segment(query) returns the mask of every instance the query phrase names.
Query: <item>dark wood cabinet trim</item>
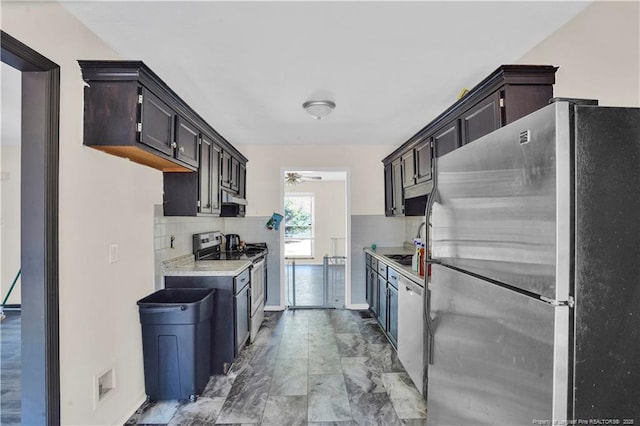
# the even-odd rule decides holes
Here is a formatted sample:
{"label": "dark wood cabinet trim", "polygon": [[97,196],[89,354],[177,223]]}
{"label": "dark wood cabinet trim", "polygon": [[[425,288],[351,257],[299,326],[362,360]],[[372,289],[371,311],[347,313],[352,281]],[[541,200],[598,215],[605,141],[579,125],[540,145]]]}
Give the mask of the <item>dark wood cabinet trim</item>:
{"label": "dark wood cabinet trim", "polygon": [[214,129],[181,98],[159,77],[141,61],[106,61],[78,60],[82,73],[83,78],[89,85],[96,81],[137,81],[157,96],[161,97],[179,115],[188,119],[205,133],[214,136],[224,149],[231,152],[243,162],[249,161],[236,148]]}
{"label": "dark wood cabinet trim", "polygon": [[496,91],[502,86],[515,85],[540,86],[549,86],[555,84],[555,73],[559,67],[547,65],[502,65],[468,92],[464,97],[453,104],[416,133],[408,140],[382,160],[386,164],[417,144],[421,138],[431,133],[453,117],[461,114],[481,101],[488,95]]}

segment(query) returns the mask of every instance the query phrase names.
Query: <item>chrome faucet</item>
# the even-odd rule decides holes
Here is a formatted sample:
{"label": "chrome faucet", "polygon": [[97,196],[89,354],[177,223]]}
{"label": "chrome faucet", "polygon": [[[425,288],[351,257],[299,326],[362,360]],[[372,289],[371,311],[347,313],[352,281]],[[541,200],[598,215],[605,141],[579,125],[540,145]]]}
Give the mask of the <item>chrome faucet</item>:
{"label": "chrome faucet", "polygon": [[421,232],[422,228],[426,226],[426,221],[424,221],[419,225],[416,236],[415,238],[420,239],[421,237]]}

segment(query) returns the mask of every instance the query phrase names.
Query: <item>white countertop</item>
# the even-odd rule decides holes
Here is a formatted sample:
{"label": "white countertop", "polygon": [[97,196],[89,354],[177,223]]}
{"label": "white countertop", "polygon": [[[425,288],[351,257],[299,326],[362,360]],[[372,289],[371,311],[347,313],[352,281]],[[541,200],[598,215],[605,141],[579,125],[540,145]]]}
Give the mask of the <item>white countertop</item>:
{"label": "white countertop", "polygon": [[253,264],[248,260],[211,260],[195,261],[193,255],[187,255],[172,259],[162,262],[162,267],[161,271],[163,276],[237,276]]}
{"label": "white countertop", "polygon": [[421,276],[416,272],[412,270],[411,266],[403,265],[385,256],[386,255],[392,255],[396,254],[405,255],[411,255],[415,252],[413,250],[409,250],[403,247],[378,247],[374,250],[369,247],[365,247],[364,251],[374,256],[388,265],[390,265],[401,274],[422,287],[424,287],[424,276]]}

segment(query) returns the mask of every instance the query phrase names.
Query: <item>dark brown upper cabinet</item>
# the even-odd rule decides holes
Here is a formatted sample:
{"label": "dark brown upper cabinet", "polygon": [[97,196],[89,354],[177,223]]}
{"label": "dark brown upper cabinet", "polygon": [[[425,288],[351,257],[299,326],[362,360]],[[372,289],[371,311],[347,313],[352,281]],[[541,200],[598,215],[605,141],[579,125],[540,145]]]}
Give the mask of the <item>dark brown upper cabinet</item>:
{"label": "dark brown upper cabinet", "polygon": [[232,180],[231,163],[231,154],[223,150],[221,160],[221,177],[222,175],[221,186],[224,188],[230,189]]}
{"label": "dark brown upper cabinet", "polygon": [[458,148],[460,143],[460,129],[459,120],[457,119],[452,122],[435,131],[432,137],[432,140],[434,148],[435,158],[440,157]]}
{"label": "dark brown upper cabinet", "polygon": [[432,158],[432,141],[428,139],[425,139],[418,144],[414,149],[415,163],[415,183],[418,184],[432,180],[432,168],[431,164]]}
{"label": "dark brown upper cabinet", "polygon": [[176,158],[182,162],[198,167],[198,157],[200,136],[200,132],[198,128],[187,120],[177,115],[176,120],[176,138],[175,142]]}
{"label": "dark brown upper cabinet", "polygon": [[[553,96],[553,87],[557,67],[545,65],[502,65],[451,106],[421,129],[412,137],[383,159],[385,170],[385,215],[394,217],[401,211],[408,216],[424,214],[425,198],[431,191],[433,178],[432,161],[495,130],[545,106]],[[398,201],[395,186],[393,167],[397,162],[401,162],[404,172],[401,178],[403,193],[402,198]]]}
{"label": "dark brown upper cabinet", "polygon": [[504,105],[504,99],[501,93],[497,92],[486,98],[463,114],[461,118],[462,128],[462,146],[485,135],[497,129],[502,126],[501,114],[501,105]]}
{"label": "dark brown upper cabinet", "polygon": [[214,139],[204,134],[199,137],[198,144],[198,171],[190,173],[167,172],[163,173],[164,185],[164,216],[187,216],[220,215],[220,201],[221,197],[220,188],[220,182],[221,178],[220,171],[221,149]]}
{"label": "dark brown upper cabinet", "polygon": [[[91,147],[167,172],[196,172],[199,164],[199,142],[202,134],[219,134],[151,70],[141,61],[81,61],[79,63],[86,86],[84,90],[84,144]],[[230,143],[220,136],[219,145],[242,163],[248,162]]]}
{"label": "dark brown upper cabinet", "polygon": [[394,214],[393,184],[393,172],[391,163],[384,165],[384,177],[385,199],[385,216],[393,216]]}
{"label": "dark brown upper cabinet", "polygon": [[173,156],[174,148],[175,119],[176,115],[175,111],[159,98],[149,91],[141,87],[141,116],[138,127],[140,142],[145,145],[153,148],[171,157]]}
{"label": "dark brown upper cabinet", "polygon": [[405,188],[409,187],[415,184],[416,175],[415,164],[414,150],[412,149],[407,152],[401,156],[402,168],[402,187]]}
{"label": "dark brown upper cabinet", "polygon": [[140,61],[78,61],[82,70],[83,78],[87,84],[84,95],[84,144],[91,147],[164,171],[164,214],[169,216],[220,215],[221,206],[221,186],[225,185],[237,193],[245,194],[246,158],[192,109],[154,73]]}
{"label": "dark brown upper cabinet", "polygon": [[221,148],[213,142],[213,139],[203,134],[200,140],[199,186],[199,197],[197,201],[198,213],[205,214],[220,214],[220,170]]}
{"label": "dark brown upper cabinet", "polygon": [[399,158],[391,163],[392,187],[392,195],[393,203],[392,208],[393,216],[404,216],[403,189],[402,164],[402,160]]}
{"label": "dark brown upper cabinet", "polygon": [[234,157],[231,157],[230,164],[230,175],[229,179],[230,183],[230,188],[234,193],[239,194],[240,174],[240,163],[238,159]]}
{"label": "dark brown upper cabinet", "polygon": [[245,163],[231,153],[227,152],[222,152],[221,169],[221,174],[222,178],[221,183],[222,188],[226,188],[227,192],[239,198],[245,198],[246,190],[246,167]]}

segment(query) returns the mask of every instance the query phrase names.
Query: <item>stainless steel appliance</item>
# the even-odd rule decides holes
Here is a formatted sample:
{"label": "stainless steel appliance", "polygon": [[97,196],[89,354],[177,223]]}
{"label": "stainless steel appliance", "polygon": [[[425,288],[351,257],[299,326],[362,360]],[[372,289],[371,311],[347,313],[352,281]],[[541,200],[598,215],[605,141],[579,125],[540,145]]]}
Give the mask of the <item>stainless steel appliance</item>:
{"label": "stainless steel appliance", "polygon": [[230,192],[224,188],[222,188],[221,195],[221,206],[220,217],[244,217],[245,215],[247,201],[243,198],[238,198],[235,194]]}
{"label": "stainless steel appliance", "polygon": [[[585,424],[626,424],[640,421],[640,174],[640,109],[603,107],[560,100],[438,159],[435,196],[431,215],[434,264],[426,304],[426,327],[428,331],[428,416],[430,425],[500,425],[563,424],[567,420]],[[612,419],[619,423],[587,423]]]}
{"label": "stainless steel appliance", "polygon": [[251,271],[251,299],[250,322],[250,342],[254,342],[255,338],[264,318],[265,291],[266,265],[266,258],[262,258],[253,264]]}
{"label": "stainless steel appliance", "polygon": [[423,387],[423,327],[419,326],[422,320],[422,311],[423,287],[414,283],[414,282],[400,274],[398,282],[398,337],[397,354],[402,364],[414,383],[418,390],[422,391]]}
{"label": "stainless steel appliance", "polygon": [[237,234],[226,234],[225,237],[225,251],[240,251],[240,236]]}

